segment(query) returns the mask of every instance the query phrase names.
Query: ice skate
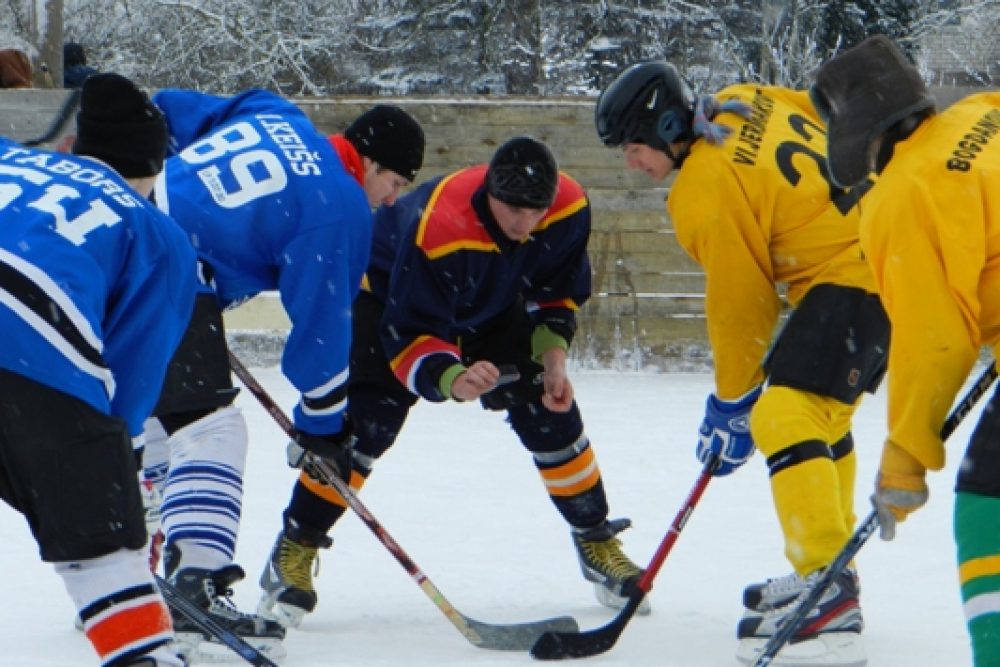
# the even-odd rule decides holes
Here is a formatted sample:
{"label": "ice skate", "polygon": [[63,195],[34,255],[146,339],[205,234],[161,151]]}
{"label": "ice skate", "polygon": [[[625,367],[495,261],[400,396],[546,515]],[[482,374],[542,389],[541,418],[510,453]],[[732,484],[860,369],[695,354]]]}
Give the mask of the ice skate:
{"label": "ice skate", "polygon": [[[232,591],[230,586],[244,578],[245,574],[240,566],[233,564],[214,571],[200,568],[186,568],[178,571],[171,577],[171,581],[181,593],[200,607],[217,623],[235,634],[272,660],[281,660],[286,654],[282,642],[286,630],[277,622],[239,611],[231,599]],[[172,613],[176,640],[183,654],[192,662],[205,659],[211,660],[231,655],[231,650],[216,639],[207,636],[192,622],[172,609]]]}
{"label": "ice skate", "polygon": [[[829,586],[818,603],[803,620],[798,631],[770,664],[776,667],[862,667],[868,663],[861,634],[864,624],[859,602],[859,589],[856,574],[851,570],[845,570]],[[762,613],[751,610],[746,611],[738,626],[737,635],[739,642],[737,657],[741,662],[752,664],[770,639],[795,610],[799,602],[821,576],[822,571],[817,571],[802,580],[803,586],[799,596],[781,606]]]}
{"label": "ice skate", "polygon": [[[643,575],[643,570],[633,563],[621,550],[621,543],[615,535],[632,525],[629,519],[617,519],[612,521],[605,521],[589,529],[574,529],[572,535],[577,551],[582,572],[585,578],[595,584],[595,596],[602,605],[615,609],[624,607],[638,580]],[[651,608],[648,597],[644,597],[636,612],[641,615],[649,615]]]}
{"label": "ice skate", "polygon": [[327,548],[332,545],[332,540],[325,535],[304,529],[291,520],[286,519],[284,529],[279,533],[267,563],[260,577],[260,583],[263,593],[257,612],[267,618],[272,618],[286,627],[298,627],[304,615],[313,611],[318,601],[318,596],[313,585],[314,566],[318,569],[317,548]]}

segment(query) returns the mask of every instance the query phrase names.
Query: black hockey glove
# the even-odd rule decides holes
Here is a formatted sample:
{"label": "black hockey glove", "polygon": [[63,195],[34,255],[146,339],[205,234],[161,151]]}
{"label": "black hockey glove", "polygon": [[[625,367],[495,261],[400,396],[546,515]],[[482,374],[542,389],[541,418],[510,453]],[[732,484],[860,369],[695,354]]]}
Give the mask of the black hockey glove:
{"label": "black hockey glove", "polygon": [[328,483],[321,471],[317,470],[309,462],[305,452],[309,452],[322,459],[342,480],[349,481],[351,473],[353,456],[353,447],[357,440],[350,421],[345,419],[344,427],[339,433],[326,435],[315,435],[296,429],[293,439],[289,443],[286,450],[289,467],[300,468],[313,479],[324,484]]}

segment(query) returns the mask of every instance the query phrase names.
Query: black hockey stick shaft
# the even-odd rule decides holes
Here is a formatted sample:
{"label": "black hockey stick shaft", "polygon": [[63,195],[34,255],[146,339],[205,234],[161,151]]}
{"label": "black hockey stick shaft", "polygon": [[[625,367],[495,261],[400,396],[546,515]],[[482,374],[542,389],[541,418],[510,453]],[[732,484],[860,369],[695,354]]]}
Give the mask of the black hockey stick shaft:
{"label": "black hockey stick shaft", "polygon": [[542,635],[531,649],[531,655],[537,659],[548,660],[589,657],[605,652],[613,646],[651,588],[654,580],[704,492],[718,463],[718,459],[714,456],[704,466],[695,484],[659,545],[645,571],[636,584],[636,590],[630,595],[626,604],[613,620],[604,626],[584,632],[568,632],[550,631]]}
{"label": "black hockey stick shaft", "polygon": [[170,583],[159,575],[155,575],[157,584],[168,606],[181,614],[208,635],[218,640],[231,649],[248,663],[257,667],[277,667],[277,664],[238,635],[218,623],[200,607],[187,598]]}
{"label": "black hockey stick shaft", "polygon": [[[855,531],[841,551],[800,601],[785,622],[781,624],[777,632],[768,640],[760,654],[753,663],[753,667],[767,667],[796,633],[809,613],[819,601],[827,589],[849,564],[878,527],[878,518],[876,510],[872,510]],[[941,432],[941,440],[947,440],[980,399],[987,391],[997,376],[996,362],[992,362],[958,404],[954,408],[942,427]]]}
{"label": "black hockey stick shaft", "polygon": [[[325,482],[334,488],[339,493],[358,516],[403,567],[437,607],[470,643],[481,648],[500,650],[528,650],[542,633],[552,630],[578,630],[577,622],[572,617],[560,617],[533,622],[512,624],[489,624],[478,621],[463,614],[455,608],[392,537],[360,500],[350,486],[321,458],[307,451],[305,456],[311,468],[323,476]],[[254,395],[283,431],[290,437],[294,437],[294,426],[291,420],[231,350],[229,356],[231,367],[239,379]]]}
{"label": "black hockey stick shaft", "polygon": [[22,145],[28,147],[34,147],[49,142],[58,137],[64,127],[70,118],[80,99],[81,93],[81,89],[73,89],[61,106],[55,118],[43,134],[36,138],[23,141]]}

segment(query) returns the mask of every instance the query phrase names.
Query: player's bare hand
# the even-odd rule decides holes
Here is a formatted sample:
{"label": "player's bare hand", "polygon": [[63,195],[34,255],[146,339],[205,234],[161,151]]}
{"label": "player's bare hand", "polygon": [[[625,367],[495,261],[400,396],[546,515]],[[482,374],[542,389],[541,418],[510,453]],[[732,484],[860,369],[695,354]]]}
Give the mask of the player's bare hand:
{"label": "player's bare hand", "polygon": [[543,383],[544,393],[542,397],[542,403],[550,411],[563,413],[569,411],[572,406],[574,398],[574,391],[566,370],[566,358],[565,351],[560,348],[556,348],[546,352],[543,358],[544,371],[543,376]]}
{"label": "player's bare hand", "polygon": [[477,361],[456,377],[451,386],[451,393],[454,398],[464,401],[473,400],[478,398],[495,387],[500,377],[500,371],[494,364],[488,361]]}

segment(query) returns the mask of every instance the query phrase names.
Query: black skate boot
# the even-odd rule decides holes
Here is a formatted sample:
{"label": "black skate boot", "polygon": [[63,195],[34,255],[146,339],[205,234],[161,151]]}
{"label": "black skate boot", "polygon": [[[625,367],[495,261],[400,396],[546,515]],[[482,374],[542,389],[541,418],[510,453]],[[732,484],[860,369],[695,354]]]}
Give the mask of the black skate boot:
{"label": "black skate boot", "polygon": [[[286,653],[282,645],[286,629],[280,624],[260,616],[239,611],[231,599],[232,592],[231,585],[245,578],[245,573],[239,565],[232,564],[216,570],[190,567],[178,570],[170,576],[171,583],[185,596],[200,607],[218,624],[237,635],[273,661],[277,661],[285,657]],[[171,610],[177,643],[181,646],[182,653],[193,663],[200,653],[204,658],[215,652],[227,653],[229,649],[215,639],[207,636],[193,623],[181,614]]]}

